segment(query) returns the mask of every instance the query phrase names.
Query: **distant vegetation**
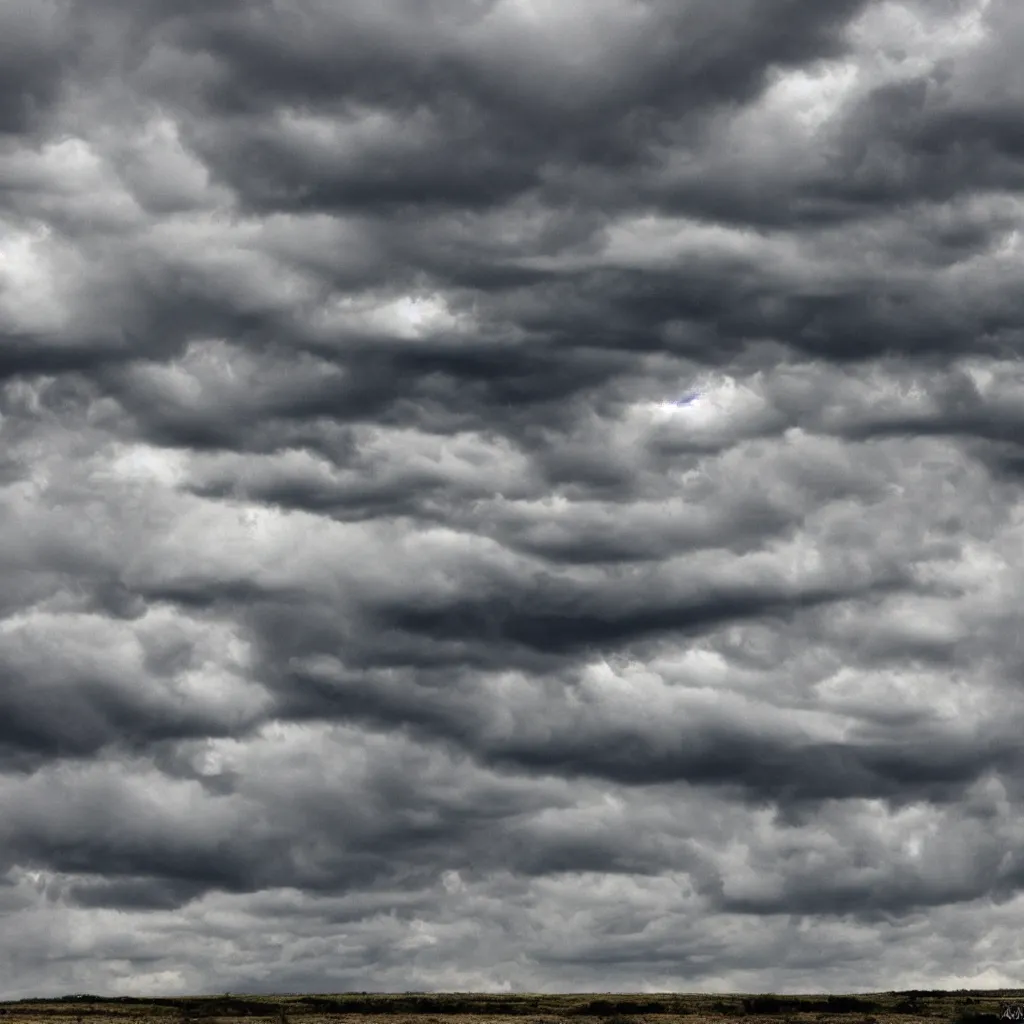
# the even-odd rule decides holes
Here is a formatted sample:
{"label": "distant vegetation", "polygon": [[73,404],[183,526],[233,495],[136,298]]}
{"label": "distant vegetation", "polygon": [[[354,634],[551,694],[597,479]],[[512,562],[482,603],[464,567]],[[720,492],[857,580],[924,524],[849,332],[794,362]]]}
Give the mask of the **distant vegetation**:
{"label": "distant vegetation", "polygon": [[216,1018],[219,1024],[246,1018],[276,1020],[278,1024],[319,1024],[342,1015],[529,1017],[554,1024],[566,1024],[578,1017],[608,1024],[643,1024],[642,1018],[656,1016],[712,1019],[754,1017],[785,1018],[812,1014],[816,1024],[831,1018],[856,1018],[851,1024],[878,1024],[881,1018],[929,1019],[950,1024],[1002,1024],[1001,1008],[1024,1002],[1021,991],[955,992],[913,990],[863,995],[786,996],[773,994],[744,995],[664,994],[636,995],[604,994],[547,995],[543,994],[417,993],[382,994],[365,992],[328,995],[225,995],[169,998],[113,997],[82,993],[53,998],[38,997],[0,1004],[0,1015],[21,1018],[25,1024],[60,1018],[99,1024],[100,1018],[113,1024],[144,1024],[145,1020],[173,1017],[182,1022]]}

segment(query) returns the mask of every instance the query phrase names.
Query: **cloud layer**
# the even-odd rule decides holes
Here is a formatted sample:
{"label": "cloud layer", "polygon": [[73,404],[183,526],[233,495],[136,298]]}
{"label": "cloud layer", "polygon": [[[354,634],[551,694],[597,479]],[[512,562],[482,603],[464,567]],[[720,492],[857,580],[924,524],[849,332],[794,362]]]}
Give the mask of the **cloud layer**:
{"label": "cloud layer", "polygon": [[1024,968],[1024,717],[1020,598],[1024,590],[1024,301],[1020,294],[1024,11],[1011,1],[523,0],[175,0],[13,0],[0,10],[0,952],[18,967],[2,994],[445,989],[843,991],[1015,984]]}

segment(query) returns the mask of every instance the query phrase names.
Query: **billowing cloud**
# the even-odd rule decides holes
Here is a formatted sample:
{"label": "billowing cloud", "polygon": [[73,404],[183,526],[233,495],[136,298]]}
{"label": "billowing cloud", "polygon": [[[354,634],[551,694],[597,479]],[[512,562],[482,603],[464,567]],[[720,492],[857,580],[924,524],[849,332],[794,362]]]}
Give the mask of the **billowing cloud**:
{"label": "billowing cloud", "polygon": [[1012,984],[1020,964],[1024,577],[1024,305],[1021,298],[1021,13],[1011,0],[745,0],[735,3],[598,0],[140,2],[11,0],[0,14],[0,952],[16,967],[1,994],[418,989],[843,991]]}

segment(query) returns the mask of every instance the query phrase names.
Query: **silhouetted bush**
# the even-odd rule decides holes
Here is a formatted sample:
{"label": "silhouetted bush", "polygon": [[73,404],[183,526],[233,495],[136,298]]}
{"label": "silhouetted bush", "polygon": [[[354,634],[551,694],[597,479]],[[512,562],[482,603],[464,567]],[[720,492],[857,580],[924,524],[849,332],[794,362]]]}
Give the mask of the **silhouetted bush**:
{"label": "silhouetted bush", "polygon": [[867,1013],[877,1010],[878,1006],[875,1002],[852,996],[828,996],[826,1002],[828,1012],[841,1013],[849,1013],[862,1012]]}
{"label": "silhouetted bush", "polygon": [[769,1015],[796,1012],[800,1009],[797,999],[785,999],[770,995],[744,998],[742,1002],[743,1012],[749,1015]]}
{"label": "silhouetted bush", "polygon": [[202,1001],[191,1008],[195,1016],[203,1018],[212,1017],[235,1017],[266,1016],[272,1011],[272,1007],[268,1004],[237,998],[217,998],[207,1001]]}
{"label": "silhouetted bush", "polygon": [[979,1013],[972,1011],[960,1011],[953,1019],[954,1024],[1000,1024],[1000,1018],[997,1014],[987,1013]]}
{"label": "silhouetted bush", "polygon": [[771,995],[745,997],[742,1001],[743,1013],[750,1015],[785,1015],[816,1012],[830,1014],[867,1013],[880,1010],[875,1002],[851,996],[828,996],[825,1000],[805,999],[794,997],[782,997]]}
{"label": "silhouetted bush", "polygon": [[576,1006],[570,1011],[573,1015],[586,1016],[595,1016],[607,1018],[624,1015],[668,1013],[672,1011],[663,1002],[656,1000],[643,1003],[631,1000],[613,1001],[605,999],[597,999]]}

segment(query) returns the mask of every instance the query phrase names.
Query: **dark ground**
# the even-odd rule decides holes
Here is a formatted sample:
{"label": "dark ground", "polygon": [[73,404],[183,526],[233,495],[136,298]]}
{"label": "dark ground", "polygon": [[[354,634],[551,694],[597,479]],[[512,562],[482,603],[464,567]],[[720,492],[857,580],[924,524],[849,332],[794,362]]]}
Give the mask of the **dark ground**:
{"label": "dark ground", "polygon": [[1024,1020],[1024,990],[942,992],[921,990],[860,995],[824,995],[816,996],[661,994],[484,995],[475,993],[295,995],[261,996],[230,995],[166,998],[106,997],[85,994],[23,1000],[0,1004],[0,1014],[23,1024],[142,1024],[167,1017],[179,1022],[202,1020],[210,1024],[228,1024],[250,1018],[272,1021],[276,1024],[321,1024],[325,1021],[368,1024],[367,1017],[386,1016],[395,1024],[412,1024],[423,1017],[439,1024],[438,1018],[472,1024],[471,1017],[488,1017],[491,1024],[514,1017],[518,1023],[554,1024],[579,1018],[579,1024],[672,1024],[676,1018],[687,1018],[687,1024],[744,1018],[750,1024],[786,1019],[821,1024],[839,1020],[851,1024],[913,1024],[917,1020],[948,1021],[958,1024],[998,1024],[1003,1020]]}

